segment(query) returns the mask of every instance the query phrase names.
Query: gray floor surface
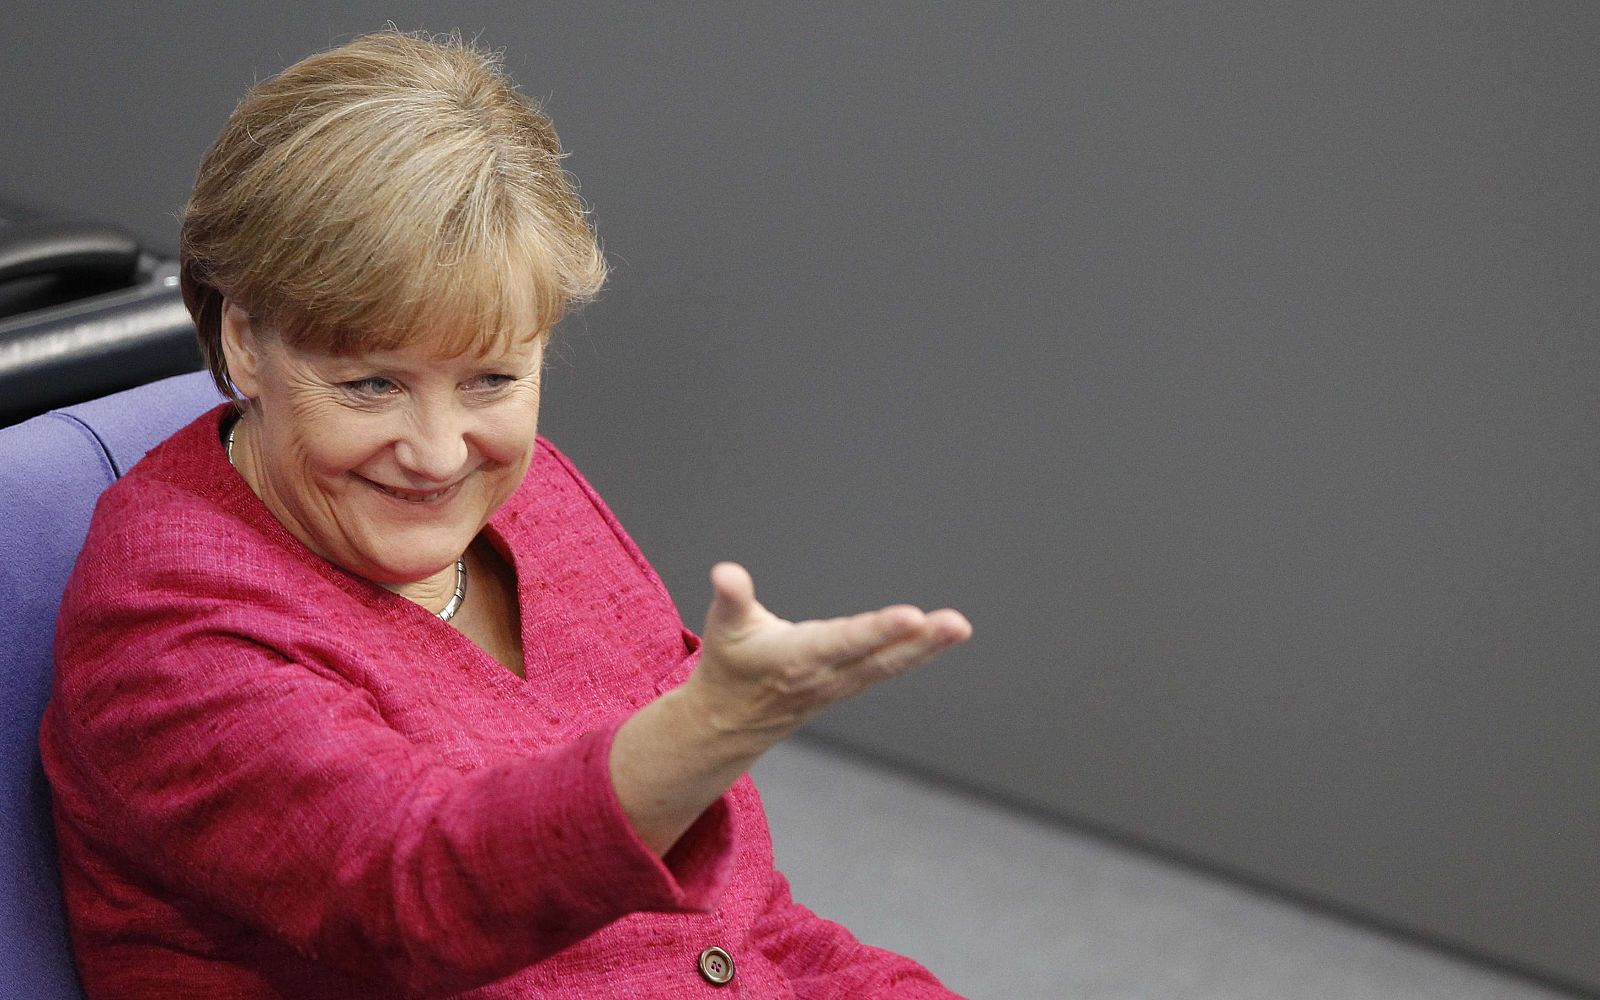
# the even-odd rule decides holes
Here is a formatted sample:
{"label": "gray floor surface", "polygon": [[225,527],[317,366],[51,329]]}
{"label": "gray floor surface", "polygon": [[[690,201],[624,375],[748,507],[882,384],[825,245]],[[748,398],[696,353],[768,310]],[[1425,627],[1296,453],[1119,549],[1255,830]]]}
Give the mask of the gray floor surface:
{"label": "gray floor surface", "polygon": [[861,939],[920,959],[952,989],[972,998],[1096,1000],[1568,1000],[1566,993],[1086,834],[1021,815],[803,740],[792,740],[769,753],[753,771],[773,828],[778,865],[791,879],[796,899],[850,927]]}

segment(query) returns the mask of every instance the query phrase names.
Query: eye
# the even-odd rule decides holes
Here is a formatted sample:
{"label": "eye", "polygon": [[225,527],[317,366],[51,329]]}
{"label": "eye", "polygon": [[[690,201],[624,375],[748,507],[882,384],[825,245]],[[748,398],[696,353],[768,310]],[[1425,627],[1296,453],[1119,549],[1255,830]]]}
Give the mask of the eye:
{"label": "eye", "polygon": [[517,380],[512,375],[500,373],[478,375],[466,383],[469,389],[484,391],[492,391],[504,388]]}
{"label": "eye", "polygon": [[388,378],[380,376],[374,376],[367,378],[341,383],[342,387],[354,395],[364,398],[372,399],[393,394],[398,388],[395,382]]}

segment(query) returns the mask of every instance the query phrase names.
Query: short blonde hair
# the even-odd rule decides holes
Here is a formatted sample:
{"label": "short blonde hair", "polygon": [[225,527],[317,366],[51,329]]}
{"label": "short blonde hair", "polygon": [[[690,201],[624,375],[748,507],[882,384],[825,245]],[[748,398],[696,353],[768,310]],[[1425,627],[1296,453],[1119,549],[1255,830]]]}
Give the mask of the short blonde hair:
{"label": "short blonde hair", "polygon": [[[337,355],[429,342],[445,354],[480,350],[506,334],[548,331],[574,305],[597,295],[607,273],[604,259],[549,119],[508,80],[497,58],[451,36],[438,39],[386,30],[309,57],[250,89],[205,157],[183,217],[180,255],[182,288],[210,371],[223,393],[237,399],[222,356],[220,322],[224,296],[293,345]],[[512,330],[531,293],[539,330]]]}

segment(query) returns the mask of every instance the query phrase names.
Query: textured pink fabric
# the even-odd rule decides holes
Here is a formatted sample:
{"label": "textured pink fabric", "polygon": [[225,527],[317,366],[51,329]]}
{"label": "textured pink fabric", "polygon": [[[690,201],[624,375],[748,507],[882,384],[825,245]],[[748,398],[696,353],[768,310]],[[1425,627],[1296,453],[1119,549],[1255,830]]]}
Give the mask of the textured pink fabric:
{"label": "textured pink fabric", "polygon": [[[556,449],[542,439],[526,481],[486,530],[518,572],[527,680],[515,677],[426,610],[317,558],[286,533],[227,463],[218,439],[219,408],[164,442],[103,496],[61,608],[54,693],[41,729],[41,749],[54,790],[62,867],[77,962],[90,998],[181,998],[550,997],[950,997],[916,962],[859,944],[848,932],[793,903],[773,858],[758,794],[746,777],[699,819],[663,863],[630,830],[610,784],[606,757],[617,724],[686,675],[698,647],[653,571],[598,497]],[[697,974],[697,956],[709,944],[728,949],[738,968],[733,983],[715,988]]]}

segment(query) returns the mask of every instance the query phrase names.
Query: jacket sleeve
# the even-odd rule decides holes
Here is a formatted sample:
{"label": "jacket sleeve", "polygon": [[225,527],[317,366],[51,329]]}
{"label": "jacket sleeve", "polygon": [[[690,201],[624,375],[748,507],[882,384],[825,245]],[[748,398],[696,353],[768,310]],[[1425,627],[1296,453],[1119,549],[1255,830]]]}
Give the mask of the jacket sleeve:
{"label": "jacket sleeve", "polygon": [[908,1000],[960,1000],[959,996],[943,986],[928,970],[915,961],[889,951],[862,944],[845,927],[822,918],[792,900],[788,880],[774,868],[766,909],[752,928],[752,938],[761,951],[791,979],[797,997],[807,1000],[830,998],[894,998]]}
{"label": "jacket sleeve", "polygon": [[[142,547],[130,544],[85,554],[62,610],[55,692],[44,723],[44,750],[60,814],[177,900],[193,900],[275,936],[309,957],[365,978],[386,979],[407,995],[460,991],[504,976],[555,952],[630,912],[709,910],[727,878],[733,830],[726,799],[710,807],[664,862],[634,836],[610,785],[608,753],[618,720],[537,758],[509,760],[464,773],[389,727],[369,695],[322,664],[296,659],[254,635],[263,616],[288,614],[271,593],[251,594],[247,573],[184,564],[141,574],[136,585],[117,583]],[[278,625],[305,630],[312,618]]]}

